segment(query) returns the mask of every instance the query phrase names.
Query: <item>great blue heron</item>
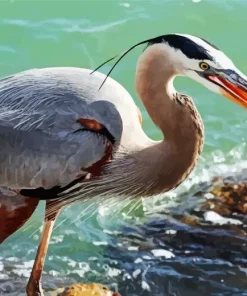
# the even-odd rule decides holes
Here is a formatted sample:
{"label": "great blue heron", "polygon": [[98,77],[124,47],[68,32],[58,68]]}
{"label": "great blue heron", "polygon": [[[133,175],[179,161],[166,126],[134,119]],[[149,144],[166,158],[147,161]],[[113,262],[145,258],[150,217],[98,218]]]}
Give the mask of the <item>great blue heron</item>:
{"label": "great blue heron", "polygon": [[[29,70],[0,80],[0,131],[1,141],[0,170],[0,184],[2,188],[0,215],[0,240],[3,241],[29,218],[41,199],[47,200],[44,228],[36,258],[27,288],[27,295],[42,295],[40,280],[45,257],[53,225],[59,211],[64,205],[83,198],[101,195],[124,196],[149,196],[165,192],[177,186],[190,174],[196,163],[204,142],[204,130],[201,118],[191,98],[175,91],[172,80],[178,75],[185,75],[204,85],[211,90],[228,98],[242,106],[247,107],[247,79],[234,65],[232,61],[220,50],[205,40],[195,36],[180,34],[169,34],[140,42],[121,55],[120,59],[134,47],[147,43],[146,47],[139,59],[136,72],[136,90],[152,120],[163,133],[165,140],[156,142],[147,137],[140,124],[140,114],[132,98],[122,86],[112,79],[98,72],[91,73],[89,69],[69,68],[50,68]],[[106,82],[104,87],[100,88],[102,81]]]}

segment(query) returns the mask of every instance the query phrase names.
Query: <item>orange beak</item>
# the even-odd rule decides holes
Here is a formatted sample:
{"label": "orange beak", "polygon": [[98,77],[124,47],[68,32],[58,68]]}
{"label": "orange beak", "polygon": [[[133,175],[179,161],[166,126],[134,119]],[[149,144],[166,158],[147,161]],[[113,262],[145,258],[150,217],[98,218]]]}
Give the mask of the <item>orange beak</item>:
{"label": "orange beak", "polygon": [[[220,76],[216,76],[210,75],[206,77],[214,83],[221,87],[221,94],[236,103],[245,108],[247,108],[247,81],[239,76],[236,76],[237,79],[236,82],[232,82]],[[242,83],[239,82],[242,81]]]}

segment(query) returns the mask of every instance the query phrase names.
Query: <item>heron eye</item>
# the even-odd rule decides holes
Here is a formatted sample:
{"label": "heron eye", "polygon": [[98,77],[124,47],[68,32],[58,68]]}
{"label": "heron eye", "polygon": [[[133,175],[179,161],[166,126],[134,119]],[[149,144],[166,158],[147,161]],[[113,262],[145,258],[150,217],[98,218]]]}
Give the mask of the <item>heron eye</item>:
{"label": "heron eye", "polygon": [[202,61],[199,65],[202,70],[206,70],[209,69],[209,65],[207,63],[203,62]]}

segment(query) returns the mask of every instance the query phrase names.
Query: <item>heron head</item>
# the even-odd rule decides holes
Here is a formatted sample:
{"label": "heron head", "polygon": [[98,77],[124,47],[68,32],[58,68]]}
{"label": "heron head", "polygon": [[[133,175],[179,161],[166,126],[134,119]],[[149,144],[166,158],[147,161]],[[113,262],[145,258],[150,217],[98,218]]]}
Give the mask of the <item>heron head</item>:
{"label": "heron head", "polygon": [[[165,52],[166,57],[172,66],[175,74],[180,75],[184,75],[189,77],[203,85],[212,91],[221,95],[246,108],[247,108],[247,77],[237,69],[233,63],[221,50],[204,39],[195,36],[183,34],[168,34],[142,41],[134,45],[122,53],[115,63],[111,68],[100,87],[101,88],[109,75],[124,56],[125,56],[132,50],[140,45],[147,44],[147,47],[156,44],[160,44]],[[108,60],[95,69],[92,73],[97,70],[105,64],[117,57],[118,55]]]}
{"label": "heron head", "polygon": [[164,35],[153,39],[149,44],[149,45],[161,43],[167,53],[169,58],[174,65],[175,71],[179,74],[187,76],[198,82],[214,92],[224,96],[238,104],[246,108],[247,108],[247,77],[239,71],[230,59],[219,49],[204,39],[190,35],[180,34],[170,34],[168,35]]}

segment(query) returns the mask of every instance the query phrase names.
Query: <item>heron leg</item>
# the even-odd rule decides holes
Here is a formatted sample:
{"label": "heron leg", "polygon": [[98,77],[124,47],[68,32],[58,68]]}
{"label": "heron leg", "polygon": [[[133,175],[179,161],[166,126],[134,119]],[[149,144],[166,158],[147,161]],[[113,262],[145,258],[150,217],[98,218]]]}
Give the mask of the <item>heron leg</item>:
{"label": "heron leg", "polygon": [[43,230],[40,241],[35,260],[29,281],[28,282],[26,290],[27,296],[42,296],[43,294],[41,285],[41,281],[42,273],[48,248],[49,242],[55,221],[60,211],[61,207],[58,202],[52,201],[47,201],[46,204],[44,224]]}

